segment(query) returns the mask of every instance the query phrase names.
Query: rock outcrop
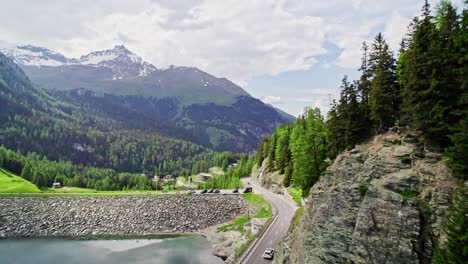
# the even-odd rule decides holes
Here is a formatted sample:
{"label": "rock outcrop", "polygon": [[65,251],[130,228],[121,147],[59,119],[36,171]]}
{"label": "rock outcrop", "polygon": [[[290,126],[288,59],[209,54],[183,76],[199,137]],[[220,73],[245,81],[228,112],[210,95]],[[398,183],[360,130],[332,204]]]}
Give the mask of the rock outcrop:
{"label": "rock outcrop", "polygon": [[402,134],[387,134],[374,137],[372,140],[338,156],[322,178],[311,189],[304,215],[297,227],[293,228],[279,249],[274,263],[414,263],[430,263],[433,247],[436,242],[445,243],[445,238],[441,231],[441,223],[448,210],[454,191],[460,184],[452,175],[442,159],[442,155],[424,148],[423,144],[419,143],[415,134],[406,133]]}
{"label": "rock outcrop", "polygon": [[175,233],[194,232],[207,227],[227,222],[244,213],[247,205],[239,195],[193,195],[191,196],[166,196],[144,197],[61,197],[39,198],[0,198],[0,238],[41,237],[66,236],[113,236],[152,235],[166,233]]}
{"label": "rock outcrop", "polygon": [[254,166],[252,170],[251,176],[251,180],[256,183],[267,189],[279,194],[283,194],[283,183],[284,175],[276,171],[272,172],[267,168],[268,158],[264,158],[263,162],[261,167]]}

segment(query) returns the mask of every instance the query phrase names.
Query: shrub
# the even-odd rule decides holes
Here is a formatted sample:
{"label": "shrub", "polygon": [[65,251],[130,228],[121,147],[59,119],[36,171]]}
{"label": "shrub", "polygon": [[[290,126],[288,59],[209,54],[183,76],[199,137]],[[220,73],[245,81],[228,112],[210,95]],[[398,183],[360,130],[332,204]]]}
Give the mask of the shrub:
{"label": "shrub", "polygon": [[361,197],[364,197],[366,193],[368,190],[368,186],[364,184],[361,183],[358,187],[358,190]]}
{"label": "shrub", "polygon": [[413,188],[406,188],[402,191],[397,191],[397,193],[398,193],[402,196],[403,196],[404,199],[407,200],[411,199],[417,196],[418,194],[418,192],[417,191],[412,189]]}
{"label": "shrub", "polygon": [[412,159],[410,159],[412,158],[408,156],[404,156],[402,157],[401,158],[401,162],[404,164],[411,164]]}

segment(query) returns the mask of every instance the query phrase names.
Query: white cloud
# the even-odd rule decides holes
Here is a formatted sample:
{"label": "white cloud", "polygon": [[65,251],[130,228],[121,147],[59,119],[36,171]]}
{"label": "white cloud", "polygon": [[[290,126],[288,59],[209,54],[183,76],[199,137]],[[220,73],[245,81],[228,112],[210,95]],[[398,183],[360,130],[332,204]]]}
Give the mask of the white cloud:
{"label": "white cloud", "polygon": [[407,17],[403,17],[398,11],[394,11],[387,20],[383,34],[386,38],[389,45],[392,50],[396,51],[399,49],[399,45],[403,37],[406,35],[408,26],[411,21],[411,19]]}
{"label": "white cloud", "polygon": [[0,35],[3,41],[17,43],[28,43],[47,47],[75,57],[94,50],[110,48],[117,44],[125,44],[132,50],[158,67],[165,67],[172,64],[177,65],[195,66],[218,76],[224,76],[240,84],[244,84],[255,77],[309,69],[318,63],[318,56],[327,54],[323,44],[329,42],[339,48],[338,54],[324,63],[324,67],[339,67],[357,69],[361,54],[360,47],[363,40],[371,41],[378,31],[383,31],[394,50],[404,33],[408,21],[420,12],[422,0],[329,0],[325,1],[277,0],[242,1],[236,0],[186,0],[182,1],[164,0],[81,0],[67,1],[45,0],[40,1],[22,0],[0,0],[1,6],[9,7],[0,9]]}
{"label": "white cloud", "polygon": [[259,1],[244,1],[230,0],[150,1],[138,0],[130,5],[123,1],[100,0],[98,4],[90,0],[77,1],[73,4],[67,1],[32,3],[20,0],[12,6],[13,11],[3,9],[0,13],[9,23],[0,24],[0,34],[5,41],[28,43],[45,46],[75,57],[93,50],[108,48],[118,43],[124,44],[147,60],[159,67],[165,67],[172,64],[177,65],[195,66],[218,76],[224,76],[238,83],[244,84],[247,80],[260,75],[273,75],[286,71],[307,70],[318,61],[313,57],[326,53],[322,46],[325,39],[323,19],[306,15],[296,16],[286,10],[280,2],[271,0]]}

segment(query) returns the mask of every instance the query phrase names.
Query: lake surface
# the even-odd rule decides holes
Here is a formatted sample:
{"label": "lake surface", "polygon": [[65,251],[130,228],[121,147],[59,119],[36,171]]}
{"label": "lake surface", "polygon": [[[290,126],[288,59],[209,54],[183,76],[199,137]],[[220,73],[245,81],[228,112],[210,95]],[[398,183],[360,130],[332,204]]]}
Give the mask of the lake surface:
{"label": "lake surface", "polygon": [[188,236],[182,237],[156,239],[133,239],[111,240],[72,240],[50,239],[12,240],[0,240],[0,262],[3,264],[24,264],[28,263],[43,264],[60,264],[65,263],[76,264],[93,263],[100,264],[104,263],[121,264],[133,263],[138,264],[182,264],[186,263],[195,264],[210,263],[219,264],[224,263],[222,260],[212,255],[212,249],[208,241],[204,238],[200,236]]}

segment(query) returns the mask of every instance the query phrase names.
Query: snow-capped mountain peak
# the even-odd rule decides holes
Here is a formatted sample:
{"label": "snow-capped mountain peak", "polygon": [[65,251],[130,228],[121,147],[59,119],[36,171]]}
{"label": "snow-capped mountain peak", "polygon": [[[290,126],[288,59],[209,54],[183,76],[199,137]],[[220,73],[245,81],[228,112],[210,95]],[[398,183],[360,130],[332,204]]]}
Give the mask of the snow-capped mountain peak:
{"label": "snow-capped mountain peak", "polygon": [[102,67],[106,67],[112,69],[114,75],[114,79],[125,79],[131,77],[140,76],[144,76],[158,69],[151,64],[146,62],[140,57],[134,53],[128,50],[125,46],[121,45],[116,45],[113,49],[109,49],[105,50],[92,52],[86,55],[80,57],[80,63],[83,65],[90,65]]}
{"label": "snow-capped mountain peak", "polygon": [[59,66],[63,65],[76,63],[76,60],[66,58],[65,56],[59,53],[50,50],[46,48],[38,47],[30,45],[18,46],[4,42],[0,42],[0,51],[6,55],[13,58],[16,63],[24,65],[33,66]]}
{"label": "snow-capped mountain peak", "polygon": [[127,60],[134,63],[142,63],[142,58],[133,53],[128,50],[125,46],[121,45],[116,45],[113,49],[109,49],[105,50],[92,52],[86,55],[80,56],[80,63],[86,65],[97,65],[103,62],[116,60],[123,61]]}
{"label": "snow-capped mountain peak", "polygon": [[96,67],[109,68],[113,73],[112,79],[124,79],[141,76],[145,76],[157,70],[157,68],[126,48],[124,45],[116,45],[111,49],[93,52],[82,56],[78,59],[68,58],[61,54],[50,50],[46,48],[27,45],[16,45],[0,41],[0,52],[14,59],[15,62],[21,65],[41,67],[42,66],[55,67],[71,65],[79,65]]}

